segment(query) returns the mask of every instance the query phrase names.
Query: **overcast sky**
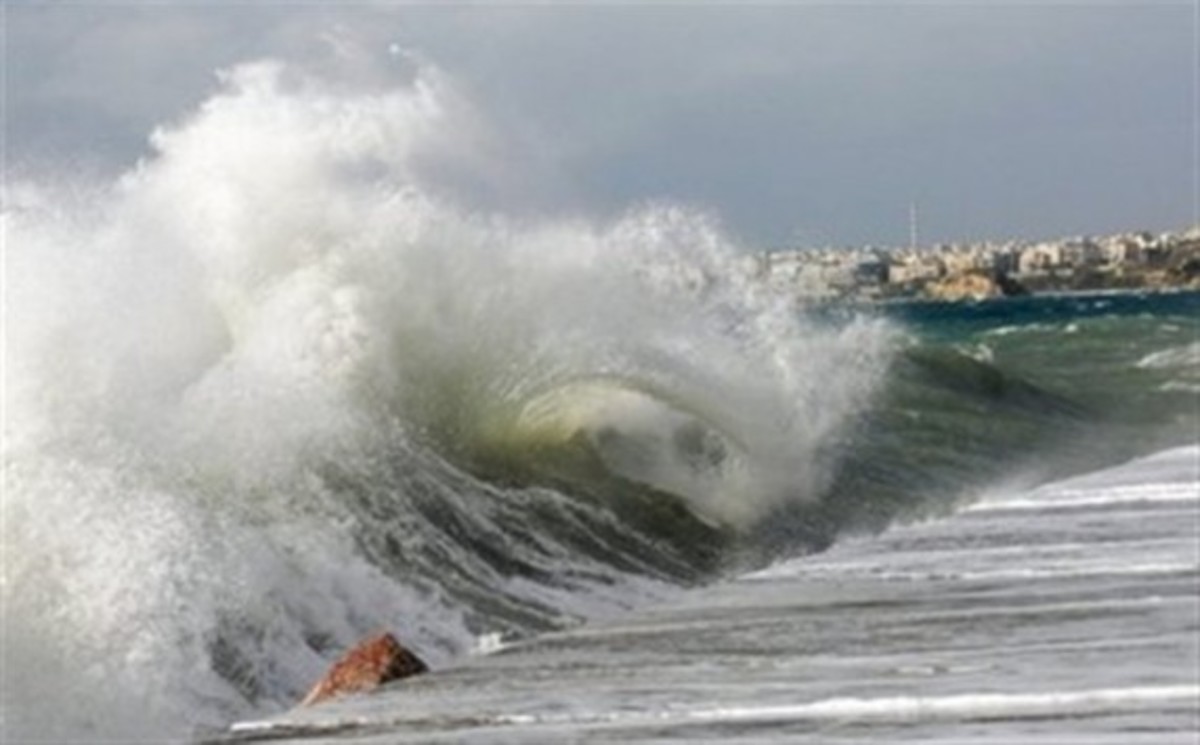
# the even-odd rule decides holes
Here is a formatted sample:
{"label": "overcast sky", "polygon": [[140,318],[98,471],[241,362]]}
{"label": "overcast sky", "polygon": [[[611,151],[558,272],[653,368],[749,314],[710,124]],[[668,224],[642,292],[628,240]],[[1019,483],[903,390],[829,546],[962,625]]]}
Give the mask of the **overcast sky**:
{"label": "overcast sky", "polygon": [[346,38],[382,58],[394,44],[430,60],[459,82],[509,144],[543,188],[526,193],[523,208],[606,215],[647,200],[671,199],[712,209],[741,238],[753,244],[906,244],[910,202],[919,203],[922,238],[929,242],[979,238],[1042,237],[1188,228],[1196,217],[1196,6],[1183,2],[923,2],[723,4],[665,3],[574,4],[112,3],[5,3],[5,124],[10,172],[72,167],[127,168],[148,151],[147,138],[154,126],[179,120],[217,89],[215,70],[266,56],[313,63],[329,56],[321,49]]}

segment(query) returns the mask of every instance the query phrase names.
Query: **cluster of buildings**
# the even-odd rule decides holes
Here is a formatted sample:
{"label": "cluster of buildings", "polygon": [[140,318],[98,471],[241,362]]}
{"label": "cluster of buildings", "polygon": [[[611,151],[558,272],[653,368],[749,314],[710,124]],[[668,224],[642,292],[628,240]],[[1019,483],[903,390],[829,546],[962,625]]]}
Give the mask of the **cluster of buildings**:
{"label": "cluster of buildings", "polygon": [[880,248],[876,247],[772,250],[755,256],[751,270],[765,282],[804,299],[848,298],[865,300],[898,297],[938,296],[938,288],[961,277],[986,278],[1019,287],[1043,289],[1072,289],[1134,286],[1181,263],[1181,257],[1200,257],[1200,227],[1184,233],[1127,233],[1098,238],[1084,237],[1032,243],[1022,241],[951,244],[930,247]]}

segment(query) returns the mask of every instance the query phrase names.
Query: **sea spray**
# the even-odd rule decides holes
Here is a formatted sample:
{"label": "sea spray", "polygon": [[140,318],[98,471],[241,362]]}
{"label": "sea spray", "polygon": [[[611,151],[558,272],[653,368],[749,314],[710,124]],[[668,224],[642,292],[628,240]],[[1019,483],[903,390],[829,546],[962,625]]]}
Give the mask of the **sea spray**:
{"label": "sea spray", "polygon": [[471,649],[480,634],[522,635],[620,609],[720,570],[722,541],[734,545],[780,508],[819,499],[839,458],[837,445],[887,369],[892,341],[885,323],[858,321],[835,327],[802,321],[787,301],[755,283],[736,247],[711,216],[678,205],[644,205],[606,224],[583,218],[536,219],[479,211],[456,187],[487,126],[444,73],[421,63],[401,85],[346,86],[276,62],[259,62],[223,73],[220,90],[191,115],[153,134],[153,154],[112,183],[36,180],[14,184],[4,216],[7,243],[3,565],[5,740],[173,737],[291,704],[339,650],[380,625],[392,629],[436,666]]}

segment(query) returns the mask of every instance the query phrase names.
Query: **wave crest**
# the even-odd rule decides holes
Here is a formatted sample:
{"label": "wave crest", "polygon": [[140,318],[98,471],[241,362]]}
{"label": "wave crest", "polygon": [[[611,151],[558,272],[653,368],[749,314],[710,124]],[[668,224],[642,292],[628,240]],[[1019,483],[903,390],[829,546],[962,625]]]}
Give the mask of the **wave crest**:
{"label": "wave crest", "polygon": [[[423,65],[398,88],[346,89],[274,62],[238,67],[224,76],[222,89],[187,119],[154,134],[154,155],[111,184],[18,184],[6,213],[12,313],[6,317],[4,607],[24,653],[4,674],[5,733],[19,739],[58,721],[65,736],[124,736],[219,722],[279,705],[305,688],[330,653],[384,622],[433,661],[471,648],[478,633],[525,633],[621,606],[664,580],[695,579],[713,533],[745,530],[783,503],[816,499],[834,457],[832,443],[868,400],[889,361],[891,335],[881,323],[859,322],[836,328],[808,322],[746,274],[738,247],[709,215],[672,205],[644,206],[615,221],[520,218],[475,210],[454,187],[488,127],[445,74]],[[95,698],[65,719],[59,698],[36,693],[70,668],[84,691],[113,691],[127,706]],[[624,501],[663,497],[684,506],[667,523],[627,523]]]}

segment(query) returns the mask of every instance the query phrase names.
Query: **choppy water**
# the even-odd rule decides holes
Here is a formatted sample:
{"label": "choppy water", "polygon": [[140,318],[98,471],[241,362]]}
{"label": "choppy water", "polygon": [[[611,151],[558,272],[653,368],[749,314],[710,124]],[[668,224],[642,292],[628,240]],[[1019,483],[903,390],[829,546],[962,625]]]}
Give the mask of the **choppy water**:
{"label": "choppy water", "polygon": [[1191,743],[1200,725],[1200,449],[1193,446],[1030,491],[996,492],[951,517],[895,528],[884,535],[847,541],[820,555],[789,561],[730,582],[677,596],[665,604],[622,620],[541,638],[456,664],[428,678],[409,679],[375,694],[236,728],[244,742],[266,737],[321,742],[872,742]]}
{"label": "choppy water", "polygon": [[[107,183],[69,174],[13,180],[3,216],[6,239],[1,729],[7,741],[184,739],[287,709],[342,650],[381,626],[393,630],[436,668],[455,669],[483,640],[537,640],[524,660],[548,687],[574,652],[557,660],[552,633],[662,603],[674,614],[690,613],[684,593],[824,549],[812,569],[850,550],[847,538],[959,509],[990,488],[1016,489],[1196,440],[1196,295],[1037,299],[973,306],[910,307],[868,312],[801,308],[748,275],[743,250],[710,215],[674,205],[643,206],[611,220],[517,217],[474,208],[444,175],[485,166],[486,119],[441,71],[417,62],[404,86],[347,85],[268,61],[231,70],[211,100],[154,135],[155,155]],[[580,691],[583,720],[607,717],[608,704]],[[739,590],[721,589],[697,607],[733,609]],[[683,685],[689,657],[671,648],[682,666],[654,674]],[[744,614],[780,615],[746,595]]]}

